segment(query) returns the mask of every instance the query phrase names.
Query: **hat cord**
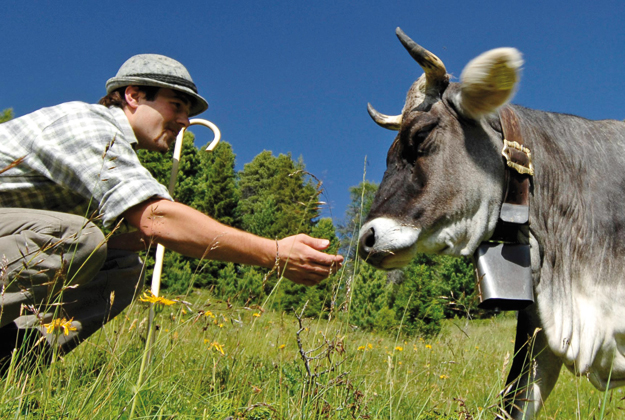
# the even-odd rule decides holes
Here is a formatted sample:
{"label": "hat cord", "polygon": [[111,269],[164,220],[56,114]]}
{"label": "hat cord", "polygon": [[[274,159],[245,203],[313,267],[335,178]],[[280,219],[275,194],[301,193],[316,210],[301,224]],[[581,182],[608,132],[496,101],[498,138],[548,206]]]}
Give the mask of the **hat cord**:
{"label": "hat cord", "polygon": [[132,77],[147,78],[166,83],[181,85],[190,89],[197,94],[197,87],[193,82],[178,76],[166,75],[155,73],[138,73],[134,74],[128,74],[123,77]]}

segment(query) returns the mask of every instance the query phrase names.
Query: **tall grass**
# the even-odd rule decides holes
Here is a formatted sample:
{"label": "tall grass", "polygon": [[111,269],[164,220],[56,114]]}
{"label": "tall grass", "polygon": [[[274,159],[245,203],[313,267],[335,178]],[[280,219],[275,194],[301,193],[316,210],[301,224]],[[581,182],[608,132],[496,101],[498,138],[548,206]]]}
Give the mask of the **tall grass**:
{"label": "tall grass", "polygon": [[[20,419],[126,419],[134,396],[138,399],[135,418],[146,419],[335,419],[491,419],[497,411],[498,393],[503,388],[507,370],[506,361],[513,350],[515,320],[511,315],[478,321],[453,320],[446,323],[442,335],[430,340],[398,334],[374,334],[356,330],[342,331],[341,320],[301,319],[301,326],[295,314],[266,312],[242,307],[231,307],[215,300],[206,291],[194,291],[189,298],[191,309],[181,303],[159,307],[156,336],[150,368],[140,389],[135,389],[146,333],[148,306],[138,302],[67,356],[38,372],[26,372],[17,365],[11,376],[3,379],[0,406],[0,417]],[[586,380],[564,372],[539,419],[620,419],[622,390],[610,391],[603,406],[603,394],[594,390]]]}
{"label": "tall grass", "polygon": [[[513,347],[515,317],[509,314],[486,320],[448,320],[439,336],[428,339],[405,335],[401,329],[376,333],[360,331],[349,324],[349,316],[301,319],[302,307],[287,313],[233,305],[217,300],[205,290],[193,290],[184,297],[167,296],[176,303],[157,306],[156,329],[149,365],[142,380],[138,380],[147,334],[148,304],[138,301],[69,354],[58,358],[48,367],[30,370],[17,353],[4,377],[0,378],[0,419],[127,419],[134,405],[134,419],[426,419],[466,420],[491,419],[498,415],[499,393],[504,387]],[[622,388],[602,395],[585,380],[564,372],[539,418],[546,419],[621,419]]]}

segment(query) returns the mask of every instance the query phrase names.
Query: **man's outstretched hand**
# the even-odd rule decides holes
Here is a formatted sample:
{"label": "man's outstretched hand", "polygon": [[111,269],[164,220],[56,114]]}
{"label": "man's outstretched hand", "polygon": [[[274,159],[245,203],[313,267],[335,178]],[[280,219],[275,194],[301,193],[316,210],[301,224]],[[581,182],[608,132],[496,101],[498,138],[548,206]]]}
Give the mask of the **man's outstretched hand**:
{"label": "man's outstretched hand", "polygon": [[295,283],[309,286],[315,285],[332,274],[337,272],[342,265],[343,259],[342,255],[331,255],[321,252],[329,247],[330,241],[326,239],[313,238],[304,234],[299,234],[277,241],[277,250],[279,258],[280,269],[284,276]]}

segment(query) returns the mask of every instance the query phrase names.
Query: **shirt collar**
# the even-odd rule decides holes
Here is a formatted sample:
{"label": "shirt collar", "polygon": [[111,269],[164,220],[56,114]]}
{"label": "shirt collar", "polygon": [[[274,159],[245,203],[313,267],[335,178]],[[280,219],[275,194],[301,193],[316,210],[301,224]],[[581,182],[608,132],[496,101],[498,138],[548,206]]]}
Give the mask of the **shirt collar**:
{"label": "shirt collar", "polygon": [[119,126],[121,130],[124,137],[133,148],[133,149],[137,149],[138,141],[130,124],[126,115],[122,109],[113,105],[109,109]]}

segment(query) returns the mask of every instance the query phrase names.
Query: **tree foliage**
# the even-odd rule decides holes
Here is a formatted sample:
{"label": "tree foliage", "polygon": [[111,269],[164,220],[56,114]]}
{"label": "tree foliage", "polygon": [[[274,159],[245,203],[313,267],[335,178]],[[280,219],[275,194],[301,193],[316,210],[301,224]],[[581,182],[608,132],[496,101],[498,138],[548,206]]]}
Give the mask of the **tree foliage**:
{"label": "tree foliage", "polygon": [[[193,133],[185,132],[174,195],[175,200],[197,209],[221,222],[267,238],[280,238],[299,233],[330,240],[329,253],[342,253],[346,258],[343,270],[314,287],[307,287],[279,279],[274,271],[219,262],[208,259],[200,261],[167,251],[165,255],[162,285],[173,293],[184,293],[192,287],[210,287],[218,297],[247,304],[265,304],[284,311],[306,307],[305,317],[347,316],[350,324],[366,330],[395,332],[400,328],[405,334],[435,335],[440,329],[442,319],[460,316],[489,316],[488,312],[478,310],[472,265],[468,259],[443,256],[418,255],[405,269],[388,272],[377,270],[358,259],[356,241],[361,226],[370,208],[379,185],[366,180],[348,190],[351,200],[342,223],[336,228],[331,218],[319,218],[321,185],[306,172],[303,159],[293,160],[290,154],[273,155],[269,150],[261,152],[238,173],[235,169],[235,155],[231,145],[222,141],[212,154],[195,147]],[[169,186],[174,149],[165,154],[137,152],[142,163],[163,185]],[[13,119],[12,108],[0,112],[0,123]],[[148,267],[154,267],[152,254],[146,255]]]}
{"label": "tree foliage", "polygon": [[0,123],[6,122],[12,119],[13,119],[13,109],[12,111],[11,107],[0,112]]}
{"label": "tree foliage", "polygon": [[[343,270],[312,288],[282,280],[271,270],[207,260],[200,261],[167,252],[161,284],[172,292],[181,293],[192,287],[210,287],[216,296],[249,305],[263,305],[286,311],[306,309],[305,315],[313,317],[348,316],[349,323],[363,329],[395,332],[400,328],[406,334],[435,335],[440,329],[442,319],[457,316],[472,316],[485,314],[477,310],[472,268],[469,260],[442,256],[418,255],[406,268],[389,272],[379,271],[357,259],[355,243],[362,223],[368,213],[378,186],[375,182],[365,181],[349,190],[351,200],[342,223],[337,228],[330,218],[319,218],[320,184],[307,174],[303,159],[294,160],[290,154],[273,155],[271,151],[263,151],[237,173],[235,169],[235,156],[230,144],[222,142],[212,154],[195,147],[193,134],[187,133],[184,139],[177,183],[174,196],[176,200],[191,206],[226,224],[272,239],[302,233],[330,240],[329,253],[341,252],[346,258]],[[139,152],[143,163],[160,182],[168,186],[172,163],[172,152],[165,154]]]}
{"label": "tree foliage", "polygon": [[315,224],[319,214],[317,203],[319,193],[305,171],[305,165],[301,159],[296,162],[288,155],[281,154],[276,157],[269,151],[264,151],[255,157],[253,161],[245,165],[239,176],[239,186],[241,193],[241,199],[238,206],[238,211],[242,218],[242,227],[246,230],[267,238],[280,238],[298,233],[309,233]]}
{"label": "tree foliage", "polygon": [[369,213],[374,197],[379,185],[376,183],[368,181],[363,181],[359,185],[348,188],[351,200],[346,210],[344,222],[340,224],[337,230],[341,240],[341,252],[353,259],[357,250],[357,240],[359,231],[367,214]]}

